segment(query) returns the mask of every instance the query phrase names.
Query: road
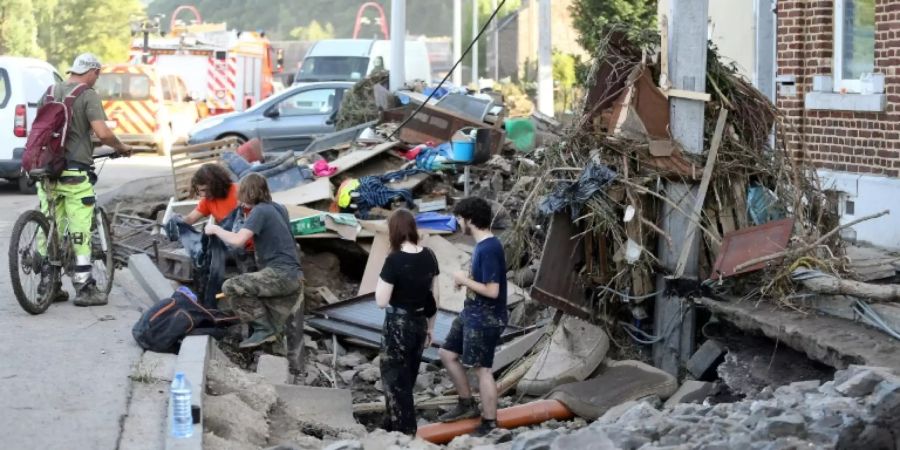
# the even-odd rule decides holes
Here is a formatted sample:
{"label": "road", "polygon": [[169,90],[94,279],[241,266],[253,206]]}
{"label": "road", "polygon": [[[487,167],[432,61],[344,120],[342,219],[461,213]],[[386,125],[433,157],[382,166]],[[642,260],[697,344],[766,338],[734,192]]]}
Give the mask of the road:
{"label": "road", "polygon": [[[0,448],[31,449],[115,449],[119,447],[122,420],[126,413],[131,390],[130,376],[142,352],[131,336],[131,328],[139,316],[136,297],[144,294],[127,272],[118,271],[108,306],[78,309],[69,302],[53,305],[41,316],[31,316],[20,308],[11,292],[6,252],[13,223],[21,212],[36,205],[36,196],[19,195],[15,184],[0,184],[0,248],[0,380]],[[106,162],[97,185],[98,194],[112,191],[136,179],[171,174],[167,158],[140,155],[131,158]],[[71,296],[71,284],[66,283]]]}

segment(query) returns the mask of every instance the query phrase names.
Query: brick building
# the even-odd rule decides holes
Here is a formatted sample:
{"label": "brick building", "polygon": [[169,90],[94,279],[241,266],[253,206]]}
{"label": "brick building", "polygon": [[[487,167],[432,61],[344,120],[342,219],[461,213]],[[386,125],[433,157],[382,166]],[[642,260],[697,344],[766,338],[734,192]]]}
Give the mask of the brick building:
{"label": "brick building", "polygon": [[828,187],[841,192],[841,210],[844,222],[885,209],[894,209],[892,216],[856,226],[857,239],[892,248],[900,248],[900,128],[900,0],[788,0],[777,2],[776,71],[780,83],[777,104],[786,117],[786,144],[796,157],[814,164]]}

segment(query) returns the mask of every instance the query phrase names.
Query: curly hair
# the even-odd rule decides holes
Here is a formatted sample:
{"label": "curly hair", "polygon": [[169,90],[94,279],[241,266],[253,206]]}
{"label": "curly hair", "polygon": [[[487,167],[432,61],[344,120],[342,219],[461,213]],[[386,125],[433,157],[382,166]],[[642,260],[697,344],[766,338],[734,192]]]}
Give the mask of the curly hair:
{"label": "curly hair", "polygon": [[240,184],[238,192],[238,200],[247,205],[256,205],[262,203],[272,203],[271,194],[265,177],[257,173],[250,173],[242,178]]}
{"label": "curly hair", "polygon": [[486,200],[478,197],[469,197],[462,200],[453,207],[453,215],[469,221],[473,225],[479,229],[486,230],[490,228],[492,219],[491,206]]}
{"label": "curly hair", "polygon": [[207,190],[207,195],[212,198],[219,199],[227,198],[230,189],[233,182],[229,171],[221,165],[216,163],[209,163],[201,166],[193,175],[191,181],[191,189],[190,193],[193,198],[199,196],[199,186],[205,186]]}

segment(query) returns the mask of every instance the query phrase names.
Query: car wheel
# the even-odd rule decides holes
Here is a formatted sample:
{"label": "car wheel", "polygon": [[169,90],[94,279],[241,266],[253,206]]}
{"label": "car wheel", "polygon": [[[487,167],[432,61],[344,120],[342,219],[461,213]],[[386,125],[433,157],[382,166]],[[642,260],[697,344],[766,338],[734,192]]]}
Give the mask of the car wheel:
{"label": "car wheel", "polygon": [[26,195],[35,195],[37,192],[37,188],[36,184],[30,184],[28,177],[24,176],[20,176],[17,180],[18,184],[19,192]]}

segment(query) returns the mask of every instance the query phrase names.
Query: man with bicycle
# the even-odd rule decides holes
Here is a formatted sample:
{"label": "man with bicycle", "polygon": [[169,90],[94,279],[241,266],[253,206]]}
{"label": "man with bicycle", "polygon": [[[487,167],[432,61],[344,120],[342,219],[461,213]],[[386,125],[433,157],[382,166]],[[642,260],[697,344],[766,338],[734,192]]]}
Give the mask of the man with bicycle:
{"label": "man with bicycle", "polygon": [[[65,143],[66,166],[58,180],[48,187],[49,192],[45,192],[42,183],[38,183],[38,195],[44,215],[48,213],[47,195],[56,197],[55,219],[62,234],[67,225],[76,260],[72,281],[77,292],[73,303],[78,306],[90,306],[105,305],[108,301],[106,293],[99,290],[92,276],[91,246],[92,224],[96,199],[93,185],[97,179],[93,165],[93,147],[91,132],[95,134],[102,144],[112,147],[119,155],[128,156],[131,152],[131,147],[121,142],[106,125],[107,118],[99,95],[92,89],[99,77],[102,65],[94,54],[86,53],[77,57],[68,72],[68,79],[56,85],[53,90],[55,100],[60,101],[82,84],[87,86],[74,100]],[[49,287],[49,267],[45,265],[38,290],[40,294],[45,293]],[[68,294],[60,287],[55,301],[68,301]]]}

